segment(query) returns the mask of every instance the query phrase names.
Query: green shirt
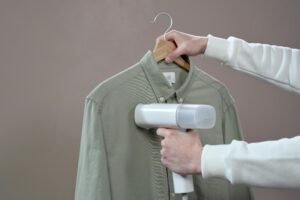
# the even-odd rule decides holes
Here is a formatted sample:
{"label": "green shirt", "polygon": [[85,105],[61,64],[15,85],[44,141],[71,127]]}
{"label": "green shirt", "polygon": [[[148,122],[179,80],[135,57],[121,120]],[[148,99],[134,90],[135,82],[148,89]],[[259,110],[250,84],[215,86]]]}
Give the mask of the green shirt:
{"label": "green shirt", "polygon": [[[162,165],[160,161],[161,138],[157,136],[155,130],[147,130],[137,127],[134,122],[134,110],[136,105],[142,103],[176,103],[199,104],[209,104],[215,107],[217,115],[216,124],[214,128],[207,130],[200,130],[201,137],[203,144],[220,144],[229,143],[234,139],[241,139],[241,132],[233,100],[224,86],[218,81],[191,64],[189,74],[174,64],[156,63],[149,50],[137,64],[103,82],[94,89],[86,98],[83,123],[75,200],[158,200],[181,199],[180,195],[174,194],[171,172]],[[250,188],[243,186],[232,186],[227,181],[219,179],[202,179],[201,175],[194,175],[195,192],[189,194],[189,200],[199,199],[204,200],[246,200],[251,199]]]}

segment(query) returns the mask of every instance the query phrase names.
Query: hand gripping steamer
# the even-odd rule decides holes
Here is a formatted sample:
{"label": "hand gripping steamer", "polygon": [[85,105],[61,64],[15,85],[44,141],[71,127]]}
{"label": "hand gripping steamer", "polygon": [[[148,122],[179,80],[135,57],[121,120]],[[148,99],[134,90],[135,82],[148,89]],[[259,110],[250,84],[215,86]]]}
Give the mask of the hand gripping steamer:
{"label": "hand gripping steamer", "polygon": [[[138,104],[135,109],[135,122],[139,127],[147,129],[160,127],[165,128],[174,128],[182,130],[191,129],[209,129],[214,127],[216,119],[216,113],[215,108],[209,105],[189,104]],[[182,175],[172,172],[173,178],[174,188],[175,194],[182,194],[182,199],[187,200],[187,193],[195,191],[194,190],[192,175]]]}

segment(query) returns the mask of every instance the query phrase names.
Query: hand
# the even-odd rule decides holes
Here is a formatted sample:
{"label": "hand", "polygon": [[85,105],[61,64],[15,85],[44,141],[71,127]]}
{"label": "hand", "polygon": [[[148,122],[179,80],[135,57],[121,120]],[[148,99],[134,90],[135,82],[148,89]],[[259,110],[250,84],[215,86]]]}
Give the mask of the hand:
{"label": "hand", "polygon": [[[174,30],[172,30],[166,34],[166,38],[167,40],[171,40],[175,42],[177,46],[177,48],[167,56],[165,60],[168,64],[172,62],[177,58],[182,55],[194,56],[199,54],[203,54],[205,51],[207,46],[208,38],[199,36],[192,35]],[[164,38],[164,36],[157,37],[157,41],[165,39]]]}
{"label": "hand", "polygon": [[203,147],[201,142],[199,133],[195,131],[191,131],[187,133],[172,129],[157,128],[157,134],[165,138],[161,142],[162,149],[161,150],[161,161],[163,165],[164,165],[173,171],[182,174],[197,174],[201,173],[201,159],[202,151]]}

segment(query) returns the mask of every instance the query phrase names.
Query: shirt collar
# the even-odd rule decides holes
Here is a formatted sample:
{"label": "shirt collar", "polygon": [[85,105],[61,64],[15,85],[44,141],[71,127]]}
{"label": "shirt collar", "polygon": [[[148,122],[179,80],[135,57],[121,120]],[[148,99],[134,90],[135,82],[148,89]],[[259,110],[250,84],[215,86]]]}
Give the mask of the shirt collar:
{"label": "shirt collar", "polygon": [[159,101],[166,100],[168,99],[175,94],[178,99],[178,100],[182,101],[184,97],[184,94],[187,90],[189,86],[192,81],[192,79],[194,72],[194,68],[195,68],[191,63],[189,72],[183,84],[176,90],[174,89],[170,86],[160,70],[160,68],[163,68],[164,66],[169,67],[173,65],[174,67],[178,67],[175,63],[168,64],[164,62],[157,63],[154,59],[153,55],[151,51],[148,51],[143,57],[140,62],[142,65],[143,69],[150,84],[154,91],[154,92],[157,97]]}

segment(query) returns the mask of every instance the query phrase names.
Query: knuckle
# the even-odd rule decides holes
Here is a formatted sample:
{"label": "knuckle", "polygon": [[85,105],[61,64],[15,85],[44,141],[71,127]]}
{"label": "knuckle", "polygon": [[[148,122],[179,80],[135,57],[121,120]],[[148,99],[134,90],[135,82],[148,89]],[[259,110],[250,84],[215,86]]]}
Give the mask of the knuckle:
{"label": "knuckle", "polygon": [[171,34],[176,35],[177,33],[178,32],[174,29],[173,29],[168,32]]}
{"label": "knuckle", "polygon": [[168,156],[167,155],[167,151],[168,152],[166,148],[163,148],[160,150],[160,154],[164,157]]}
{"label": "knuckle", "polygon": [[171,29],[170,32],[171,33],[177,32],[174,30],[176,29]]}
{"label": "knuckle", "polygon": [[162,148],[160,151],[161,156],[162,155],[164,154],[164,150]]}
{"label": "knuckle", "polygon": [[177,31],[173,29],[171,30],[167,33],[167,37],[169,38],[173,38],[177,36]]}
{"label": "knuckle", "polygon": [[166,158],[162,157],[161,159],[161,163],[166,166],[168,166],[168,162]]}

